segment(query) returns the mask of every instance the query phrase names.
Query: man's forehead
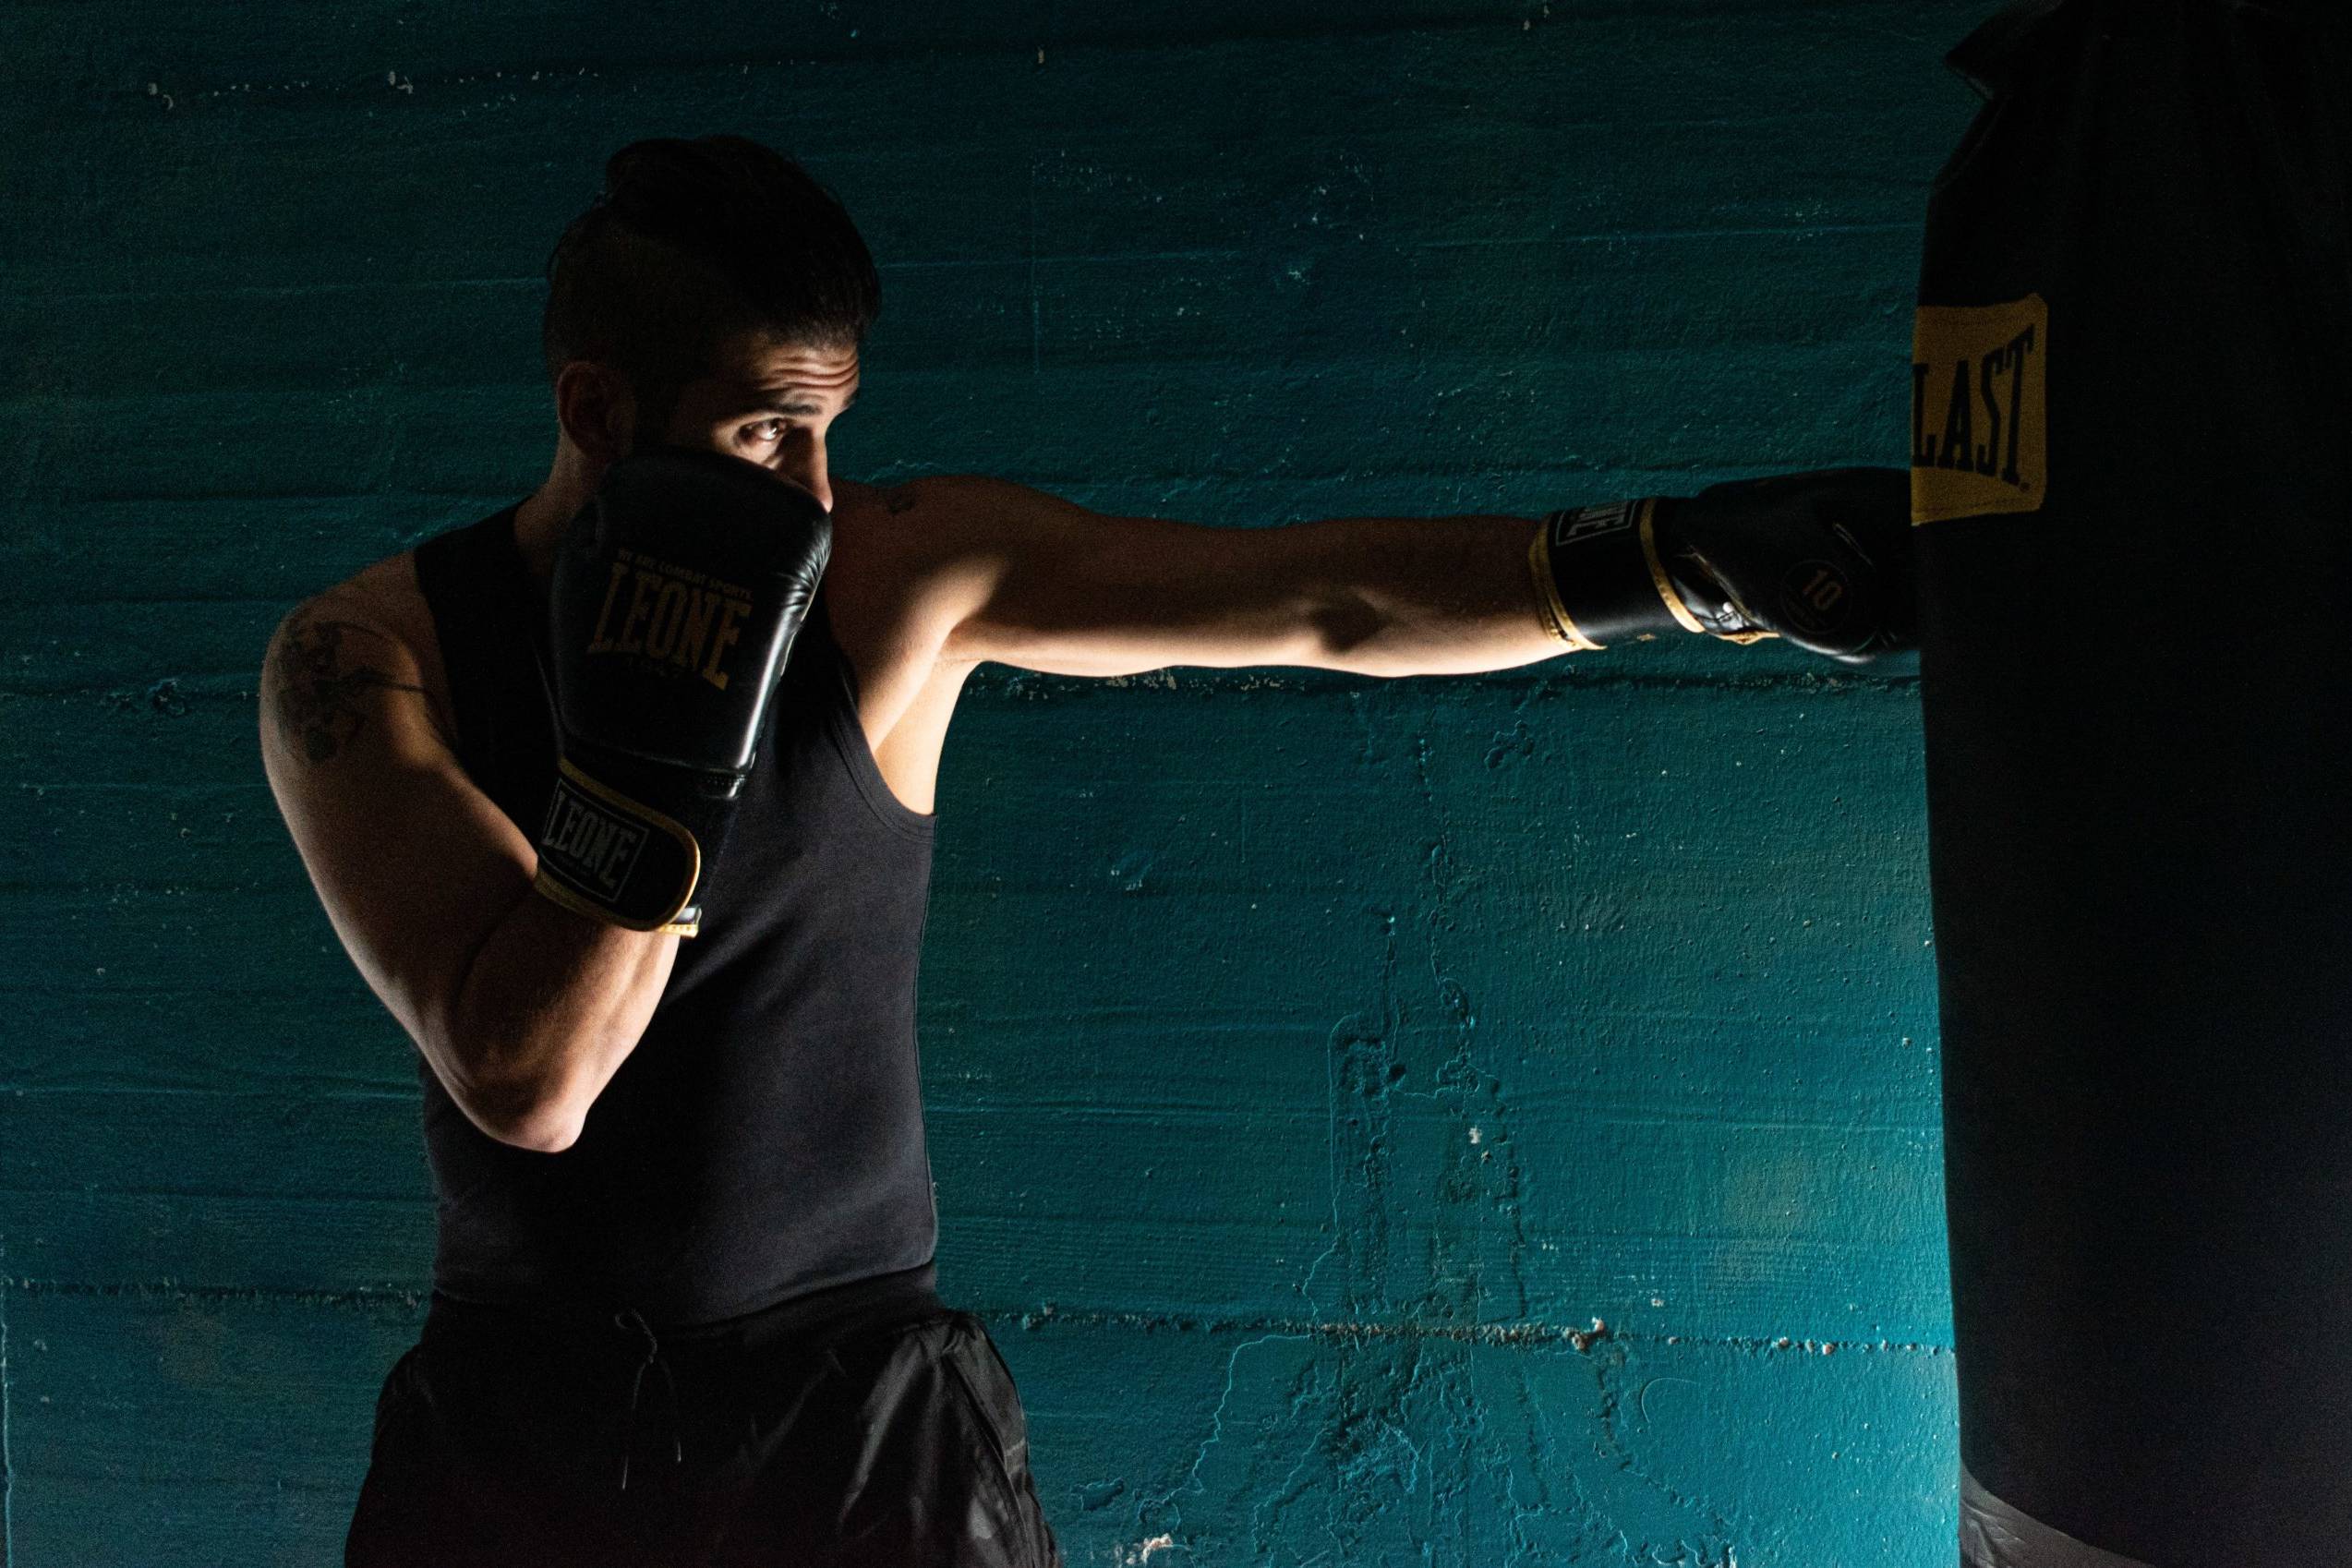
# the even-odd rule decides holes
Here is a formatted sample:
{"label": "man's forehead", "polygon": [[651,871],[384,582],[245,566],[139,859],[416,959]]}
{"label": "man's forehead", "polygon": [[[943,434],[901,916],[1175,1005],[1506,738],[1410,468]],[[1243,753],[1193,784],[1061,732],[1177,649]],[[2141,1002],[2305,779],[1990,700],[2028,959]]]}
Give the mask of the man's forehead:
{"label": "man's forehead", "polygon": [[719,379],[737,390],[752,392],[791,391],[809,392],[853,391],[860,378],[861,364],[857,347],[781,343],[772,340],[746,346],[725,364]]}

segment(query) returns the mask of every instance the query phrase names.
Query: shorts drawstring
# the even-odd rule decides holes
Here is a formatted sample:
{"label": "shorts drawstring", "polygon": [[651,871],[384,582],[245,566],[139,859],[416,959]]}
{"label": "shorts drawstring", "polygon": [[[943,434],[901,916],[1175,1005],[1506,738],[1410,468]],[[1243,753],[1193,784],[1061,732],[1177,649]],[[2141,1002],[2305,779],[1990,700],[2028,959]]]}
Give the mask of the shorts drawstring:
{"label": "shorts drawstring", "polygon": [[633,1453],[636,1411],[645,1370],[658,1365],[667,1386],[673,1439],[673,1463],[682,1465],[682,1418],[674,1377],[667,1362],[661,1359],[659,1343],[649,1324],[635,1309],[628,1309],[614,1315],[614,1326],[624,1329],[633,1327],[645,1337],[645,1353],[633,1380],[627,1423],[624,1428],[620,1482],[621,1490],[626,1491]]}

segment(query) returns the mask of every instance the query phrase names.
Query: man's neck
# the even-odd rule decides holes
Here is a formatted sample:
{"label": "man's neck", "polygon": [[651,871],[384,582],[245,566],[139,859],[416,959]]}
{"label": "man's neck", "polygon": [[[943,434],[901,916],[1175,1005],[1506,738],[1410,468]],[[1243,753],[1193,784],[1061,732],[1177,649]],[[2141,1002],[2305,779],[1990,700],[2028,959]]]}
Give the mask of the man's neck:
{"label": "man's neck", "polygon": [[543,585],[550,573],[555,549],[562,531],[593,492],[596,484],[585,458],[566,441],[560,448],[545,482],[517,508],[514,525],[516,546],[534,581]]}

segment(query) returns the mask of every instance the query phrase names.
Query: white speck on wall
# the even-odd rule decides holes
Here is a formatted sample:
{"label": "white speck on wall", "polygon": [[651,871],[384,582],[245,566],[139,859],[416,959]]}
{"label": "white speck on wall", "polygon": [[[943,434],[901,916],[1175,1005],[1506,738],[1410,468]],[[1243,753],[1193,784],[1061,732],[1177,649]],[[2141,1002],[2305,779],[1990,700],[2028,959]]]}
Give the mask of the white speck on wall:
{"label": "white speck on wall", "polygon": [[1119,1554],[1122,1564],[1136,1565],[1148,1563],[1157,1552],[1174,1550],[1175,1542],[1171,1534],[1164,1533],[1140,1542],[1131,1550]]}
{"label": "white speck on wall", "polygon": [[1479,1144],[1482,1140],[1482,1129],[1474,1125],[1468,1128],[1468,1139],[1470,1143],[1474,1145]]}

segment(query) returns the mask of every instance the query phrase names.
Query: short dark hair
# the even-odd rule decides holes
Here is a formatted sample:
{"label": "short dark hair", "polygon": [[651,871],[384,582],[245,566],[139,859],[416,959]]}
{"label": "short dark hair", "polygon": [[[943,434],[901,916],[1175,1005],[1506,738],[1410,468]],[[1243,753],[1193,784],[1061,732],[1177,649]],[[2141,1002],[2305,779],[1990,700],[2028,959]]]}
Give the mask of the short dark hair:
{"label": "short dark hair", "polygon": [[827,348],[856,347],[879,311],[879,279],[870,253],[841,204],[793,160],[739,135],[641,140],[621,148],[607,162],[603,191],[565,230],[549,257],[541,343],[550,382],[572,359],[590,359],[610,366],[627,378],[647,419],[666,425],[684,384],[708,372],[721,342],[748,331],[765,331],[790,342]]}

